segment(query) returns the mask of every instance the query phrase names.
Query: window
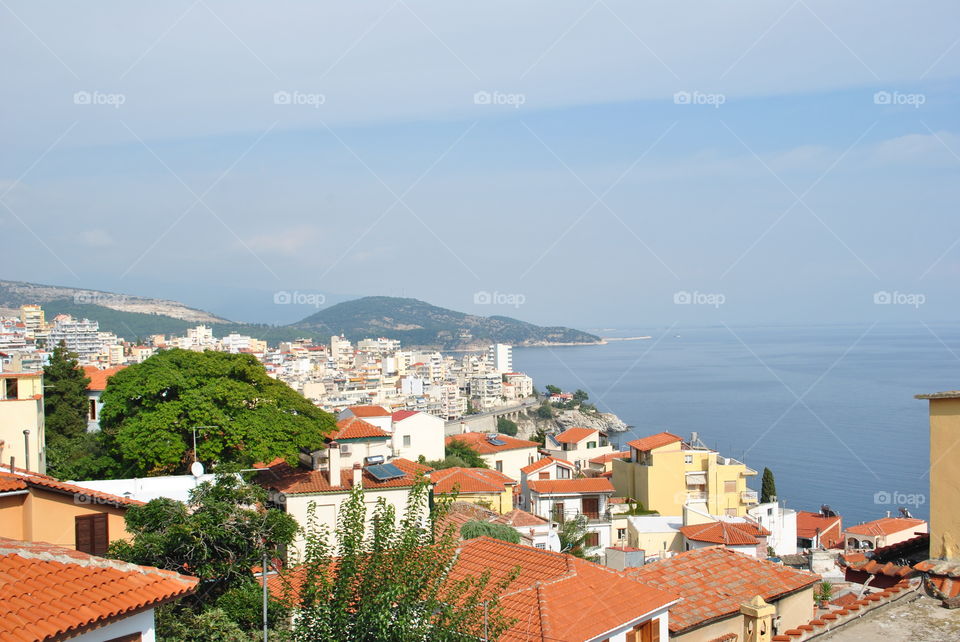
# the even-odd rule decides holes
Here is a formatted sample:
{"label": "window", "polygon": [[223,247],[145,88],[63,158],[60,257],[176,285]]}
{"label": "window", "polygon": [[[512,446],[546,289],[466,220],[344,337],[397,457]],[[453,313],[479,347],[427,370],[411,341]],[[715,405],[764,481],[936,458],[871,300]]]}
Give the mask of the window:
{"label": "window", "polygon": [[4,380],[5,399],[14,400],[18,399],[18,380],[15,378],[9,378]]}
{"label": "window", "polygon": [[411,436],[409,435],[404,435],[403,437],[402,444],[403,442],[403,447],[407,448],[411,446]]}
{"label": "window", "polygon": [[692,464],[693,462],[693,456],[691,455],[684,455],[684,460],[686,464]]}
{"label": "window", "polygon": [[735,508],[726,508],[725,511],[725,515],[728,516],[736,517],[737,515],[737,509]]}
{"label": "window", "polygon": [[538,476],[538,479],[543,480],[548,480],[550,479],[550,475],[548,471],[546,472],[540,472]]}
{"label": "window", "polygon": [[106,642],[142,642],[142,634],[139,632],[133,633],[108,640]]}
{"label": "window", "polygon": [[617,531],[617,539],[620,540],[625,540],[627,535],[627,529],[625,528],[618,528]]}
{"label": "window", "polygon": [[106,554],[109,541],[108,532],[108,516],[104,513],[97,513],[88,515],[76,516],[75,521],[75,548],[79,551],[99,556]]}
{"label": "window", "polygon": [[536,543],[535,546],[536,548],[544,550],[545,548],[546,550],[546,544],[544,543]]}
{"label": "window", "polygon": [[599,547],[599,533],[595,532],[588,532],[585,537],[584,544],[587,548],[595,547]]}
{"label": "window", "polygon": [[587,449],[593,449],[597,447],[597,442],[593,441],[591,441],[586,444]]}
{"label": "window", "polygon": [[97,401],[94,399],[89,399],[89,420],[93,421],[97,421]]}
{"label": "window", "polygon": [[503,471],[503,461],[498,459],[495,463],[495,470],[502,473]]}
{"label": "window", "polygon": [[737,493],[737,483],[734,479],[733,481],[724,481],[724,493]]}

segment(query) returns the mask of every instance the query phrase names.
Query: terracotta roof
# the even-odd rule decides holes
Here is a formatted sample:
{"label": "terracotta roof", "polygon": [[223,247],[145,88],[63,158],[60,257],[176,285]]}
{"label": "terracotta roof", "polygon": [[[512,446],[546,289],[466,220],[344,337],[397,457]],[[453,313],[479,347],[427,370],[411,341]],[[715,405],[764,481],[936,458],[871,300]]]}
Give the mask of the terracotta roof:
{"label": "terracotta roof", "polygon": [[100,369],[94,366],[83,366],[84,375],[89,378],[90,382],[87,386],[87,390],[96,391],[104,391],[110,377],[120,371],[128,367],[123,365],[105,369]]}
{"label": "terracotta roof", "polygon": [[593,478],[568,479],[554,480],[530,480],[526,483],[532,491],[544,494],[556,493],[560,494],[573,493],[596,492],[613,492],[614,488],[609,479],[598,477]]}
{"label": "terracotta roof", "polygon": [[20,641],[58,639],[75,635],[193,592],[199,580],[175,572],[104,559],[74,550],[41,542],[27,542],[0,537],[0,639]]}
{"label": "terracotta roof", "polygon": [[740,605],[758,594],[770,603],[782,596],[810,586],[822,579],[818,575],[762,560],[722,547],[709,547],[686,552],[627,571],[634,577],[680,594],[683,600],[670,610],[670,630],[674,635],[687,629],[738,613]]}
{"label": "terracotta roof", "polygon": [[589,463],[605,464],[612,460],[623,459],[627,459],[631,456],[629,451],[625,451],[619,452],[610,453],[589,459]]}
{"label": "terracotta roof", "polygon": [[846,533],[869,536],[888,535],[916,528],[927,523],[924,520],[912,518],[903,518],[885,517],[866,523],[847,527],[844,531]]}
{"label": "terracotta roof", "polygon": [[626,445],[641,451],[647,451],[674,443],[682,441],[682,438],[669,432],[662,432],[629,442]]}
{"label": "terracotta roof", "polygon": [[938,392],[926,394],[921,394],[915,395],[916,399],[932,400],[939,399],[947,399],[960,398],[960,391],[944,391],[942,392]]}
{"label": "terracotta roof", "polygon": [[30,472],[19,473],[12,473],[0,470],[0,492],[9,492],[15,490],[25,490],[29,488],[38,488],[42,490],[72,494],[77,502],[82,504],[84,500],[92,501],[98,504],[105,504],[123,508],[136,505],[143,505],[144,502],[94,490],[59,481],[49,476]]}
{"label": "terracotta roof", "polygon": [[505,491],[507,485],[515,485],[516,481],[495,470],[482,468],[453,467],[431,472],[429,476],[434,485],[435,493],[452,493],[457,486],[462,493],[500,493]]}
{"label": "terracotta roof", "polygon": [[556,463],[572,470],[575,466],[569,462],[548,456],[540,459],[531,464],[520,469],[522,473],[530,474],[547,467],[552,464]]}
{"label": "terracotta roof", "polygon": [[[501,594],[500,603],[505,616],[517,621],[500,639],[508,641],[581,640],[598,637],[617,627],[637,620],[650,612],[669,606],[677,600],[676,594],[643,583],[624,573],[567,555],[482,537],[467,541],[462,545],[450,577],[453,581],[490,571],[491,577],[488,586],[494,586],[519,567],[520,574]],[[589,597],[591,608],[584,608],[584,600]]]}
{"label": "terracotta roof", "polygon": [[495,446],[489,443],[485,433],[469,432],[462,434],[454,435],[446,438],[445,443],[449,445],[452,441],[460,441],[466,443],[472,447],[480,454],[491,454],[504,451],[526,448],[539,448],[539,443],[520,439],[501,434],[496,437],[505,444],[501,446]]}
{"label": "terracotta roof", "polygon": [[400,410],[392,413],[392,418],[393,422],[398,422],[415,415],[419,414],[418,411],[406,410]]}
{"label": "terracotta roof", "polygon": [[803,511],[797,511],[797,536],[801,538],[812,539],[816,536],[818,528],[820,533],[824,533],[837,524],[841,524],[841,517],[825,517],[818,513]]}
{"label": "terracotta roof", "polygon": [[536,515],[520,509],[516,509],[499,516],[492,521],[514,527],[526,527],[546,525],[549,521]]}
{"label": "terracotta roof", "polygon": [[679,529],[688,540],[733,546],[754,546],[758,544],[759,538],[771,535],[768,531],[757,525],[748,522],[738,523],[723,521],[719,521],[701,524],[684,526]]}
{"label": "terracotta roof", "polygon": [[329,439],[333,440],[356,439],[388,439],[390,435],[380,428],[359,418],[352,417],[337,421],[338,431],[329,435]]}
{"label": "terracotta roof", "polygon": [[380,417],[391,416],[391,413],[383,407],[376,405],[362,405],[360,406],[354,406],[346,408],[346,410],[352,413],[354,417]]}
{"label": "terracotta roof", "polygon": [[468,522],[473,521],[493,522],[497,518],[501,516],[498,513],[472,502],[464,501],[456,501],[451,504],[449,509],[441,522],[441,533],[447,525],[451,525],[455,528],[455,532],[459,535],[461,527]]}
{"label": "terracotta roof", "polygon": [[914,569],[928,573],[928,582],[942,595],[940,599],[960,596],[960,562],[949,561],[936,559],[930,559],[914,564]]}
{"label": "terracotta roof", "polygon": [[599,430],[582,427],[572,427],[553,437],[558,443],[578,443],[583,440],[599,433]]}
{"label": "terracotta roof", "polygon": [[[339,486],[330,486],[326,470],[310,470],[301,466],[291,468],[283,459],[279,458],[269,464],[257,474],[255,480],[259,485],[288,494],[304,494],[334,492],[345,492],[352,488],[353,470],[348,468],[341,470],[341,482]],[[364,488],[370,489],[410,487],[414,484],[419,474],[429,472],[432,468],[401,458],[396,458],[389,461],[407,474],[403,477],[379,482],[364,469],[362,478]]]}

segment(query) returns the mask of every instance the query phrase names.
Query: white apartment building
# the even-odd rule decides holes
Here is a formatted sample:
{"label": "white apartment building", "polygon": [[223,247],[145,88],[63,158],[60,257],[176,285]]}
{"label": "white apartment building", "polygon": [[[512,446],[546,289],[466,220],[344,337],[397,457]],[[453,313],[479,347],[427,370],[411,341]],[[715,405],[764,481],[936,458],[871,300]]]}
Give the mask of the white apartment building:
{"label": "white apartment building", "polygon": [[490,374],[476,375],[471,376],[469,386],[470,396],[478,400],[480,409],[485,410],[491,409],[501,404],[503,395],[501,374],[491,373]]}
{"label": "white apartment building", "polygon": [[487,356],[487,364],[496,373],[501,374],[513,372],[512,357],[512,346],[505,344],[495,344],[488,347]]}
{"label": "white apartment building", "polygon": [[97,362],[97,356],[102,352],[104,347],[99,330],[98,322],[87,319],[76,319],[69,315],[63,314],[56,316],[48,335],[48,345],[53,348],[63,341],[68,349],[78,355],[81,364],[91,364]]}
{"label": "white apartment building", "polygon": [[515,397],[519,399],[525,398],[533,395],[533,381],[531,377],[525,374],[516,372],[508,372],[503,375],[505,383],[511,383],[514,387]]}

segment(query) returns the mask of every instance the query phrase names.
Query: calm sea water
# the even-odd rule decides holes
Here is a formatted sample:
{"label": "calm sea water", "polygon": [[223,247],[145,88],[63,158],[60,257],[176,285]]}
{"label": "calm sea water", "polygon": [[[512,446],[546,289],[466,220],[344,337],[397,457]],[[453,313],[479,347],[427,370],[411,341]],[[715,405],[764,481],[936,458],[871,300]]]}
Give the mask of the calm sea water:
{"label": "calm sea water", "polygon": [[[514,368],[532,375],[539,389],[551,383],[566,390],[585,389],[601,410],[615,413],[633,429],[615,440],[620,443],[665,429],[687,438],[696,430],[705,443],[759,471],[768,466],[775,474],[778,495],[790,508],[816,511],[824,503],[843,515],[846,525],[874,519],[907,504],[914,516],[927,518],[929,447],[927,402],[914,399],[914,394],[960,388],[960,325],[875,325],[686,328],[606,331],[604,336],[653,336],[653,340],[613,342],[600,346],[514,349]],[[749,485],[760,490],[760,474]],[[960,452],[950,455],[960,466]]]}

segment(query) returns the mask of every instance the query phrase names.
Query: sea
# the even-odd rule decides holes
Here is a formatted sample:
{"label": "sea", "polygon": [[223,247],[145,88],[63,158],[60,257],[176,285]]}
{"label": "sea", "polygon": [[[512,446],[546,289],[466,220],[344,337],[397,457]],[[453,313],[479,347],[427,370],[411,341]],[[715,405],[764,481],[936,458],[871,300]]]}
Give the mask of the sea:
{"label": "sea", "polygon": [[[960,324],[868,324],[844,325],[621,328],[597,332],[607,337],[651,337],[639,340],[610,341],[604,345],[514,348],[513,368],[531,375],[540,391],[549,383],[570,391],[583,388],[601,411],[614,413],[630,426],[630,432],[610,435],[618,446],[638,437],[666,430],[689,439],[694,431],[705,444],[759,472],[747,485],[758,491],[764,466],[774,473],[778,497],[789,509],[817,511],[825,504],[844,517],[845,526],[908,510],[913,517],[929,518],[929,443],[928,402],[913,398],[917,394],[960,389]],[[960,466],[960,451],[944,455]]]}

